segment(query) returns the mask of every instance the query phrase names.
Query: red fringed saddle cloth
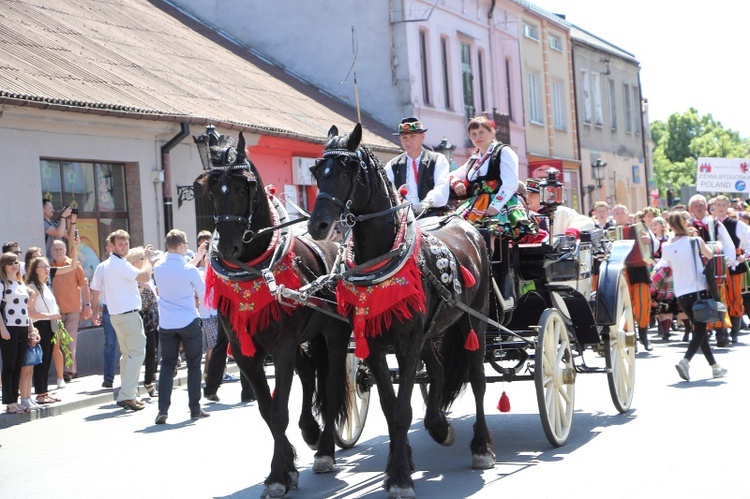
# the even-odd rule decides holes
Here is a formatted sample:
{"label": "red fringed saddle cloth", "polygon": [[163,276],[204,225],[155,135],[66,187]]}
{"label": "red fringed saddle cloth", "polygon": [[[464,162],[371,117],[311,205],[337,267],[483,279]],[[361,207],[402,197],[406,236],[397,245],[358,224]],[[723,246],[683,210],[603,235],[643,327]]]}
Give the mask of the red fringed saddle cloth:
{"label": "red fringed saddle cloth", "polygon": [[[265,282],[262,278],[243,282],[236,282],[227,280],[217,275],[210,265],[206,272],[206,286],[205,303],[225,315],[231,311],[231,323],[240,343],[242,353],[247,356],[253,357],[256,351],[252,338],[255,333],[268,327],[271,321],[278,322],[281,318],[283,313],[290,315],[296,306],[283,306],[271,295]],[[276,266],[273,271],[277,283],[292,289],[299,289],[301,285],[300,280],[293,267],[294,254],[290,251]]]}
{"label": "red fringed saddle cloth", "polygon": [[[342,280],[338,284],[336,290],[339,314],[346,317],[354,316],[355,355],[359,358],[366,358],[369,354],[369,349],[365,337],[376,337],[383,333],[383,328],[390,328],[394,318],[402,323],[411,318],[415,312],[426,313],[425,295],[422,284],[420,271],[417,264],[417,256],[420,249],[420,238],[418,234],[412,253],[399,271],[390,278],[378,284],[370,286],[356,286]],[[364,272],[373,272],[373,267]],[[352,267],[354,262],[347,262]]]}

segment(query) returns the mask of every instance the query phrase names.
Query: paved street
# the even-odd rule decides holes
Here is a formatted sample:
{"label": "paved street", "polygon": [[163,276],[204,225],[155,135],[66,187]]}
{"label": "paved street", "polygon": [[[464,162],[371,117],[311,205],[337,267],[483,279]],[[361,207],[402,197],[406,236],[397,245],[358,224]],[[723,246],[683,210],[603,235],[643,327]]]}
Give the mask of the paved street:
{"label": "paved street", "polygon": [[[750,444],[750,431],[745,421],[750,372],[747,359],[750,336],[742,335],[740,344],[730,349],[715,349],[718,360],[730,370],[727,378],[713,381],[704,358],[695,356],[690,383],[681,382],[673,366],[685,350],[686,343],[656,341],[653,353],[638,353],[636,393],[632,412],[619,416],[610,399],[605,374],[579,375],[576,384],[576,412],[569,442],[561,448],[552,448],[544,437],[536,405],[533,383],[490,384],[485,404],[498,463],[492,471],[471,471],[468,447],[473,420],[471,396],[462,397],[451,413],[458,435],[455,446],[445,449],[432,442],[421,425],[422,401],[414,394],[415,419],[410,436],[414,451],[416,492],[422,498],[497,497],[556,497],[563,495],[586,498],[675,497],[750,497],[750,487],[746,479],[746,450]],[[212,417],[194,423],[189,417],[185,384],[175,388],[168,424],[155,426],[156,402],[152,400],[143,412],[126,412],[115,405],[110,391],[94,388],[101,378],[75,381],[58,394],[68,400],[80,397],[86,385],[98,403],[57,415],[10,426],[1,415],[5,428],[0,431],[0,497],[5,499],[33,497],[78,498],[160,497],[231,498],[259,497],[269,467],[271,438],[254,404],[240,405],[240,383],[225,384],[219,391],[222,402],[204,405]],[[295,424],[288,433],[299,454],[300,489],[289,493],[290,498],[325,498],[386,497],[380,486],[388,447],[384,419],[374,398],[360,444],[337,455],[338,473],[316,476],[310,471],[314,452],[303,445]],[[503,415],[494,408],[503,389],[510,395],[512,411]],[[299,390],[296,384],[292,421],[296,421]]]}

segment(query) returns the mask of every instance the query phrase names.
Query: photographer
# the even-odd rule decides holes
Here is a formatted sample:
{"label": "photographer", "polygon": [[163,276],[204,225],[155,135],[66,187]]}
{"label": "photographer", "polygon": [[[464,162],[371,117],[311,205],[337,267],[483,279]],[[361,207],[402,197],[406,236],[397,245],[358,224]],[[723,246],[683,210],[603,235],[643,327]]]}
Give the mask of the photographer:
{"label": "photographer", "polygon": [[77,216],[77,210],[73,210],[70,206],[65,206],[61,212],[59,218],[53,220],[54,212],[54,206],[50,200],[44,198],[43,203],[43,210],[45,241],[45,257],[51,257],[52,253],[52,245],[55,240],[62,239],[66,242],[74,238],[74,234]]}

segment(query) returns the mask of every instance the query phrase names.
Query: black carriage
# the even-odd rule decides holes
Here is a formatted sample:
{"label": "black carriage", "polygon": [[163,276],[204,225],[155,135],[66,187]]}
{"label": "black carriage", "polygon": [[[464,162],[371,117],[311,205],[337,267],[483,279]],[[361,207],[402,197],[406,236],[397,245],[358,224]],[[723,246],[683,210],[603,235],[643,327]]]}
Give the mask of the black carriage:
{"label": "black carriage", "polygon": [[[534,381],[539,409],[545,434],[552,445],[561,446],[566,442],[571,428],[574,409],[576,378],[578,374],[598,373],[606,374],[612,400],[619,413],[628,412],[634,395],[636,335],[630,297],[624,274],[624,262],[633,247],[633,241],[608,241],[601,229],[575,235],[560,235],[552,238],[552,244],[515,244],[507,241],[493,255],[492,305],[490,317],[473,316],[489,323],[486,335],[487,382]],[[353,446],[361,435],[367,416],[372,378],[365,365],[350,354],[348,362],[350,405],[349,418],[337,427],[337,444],[345,449]],[[425,400],[429,378],[423,370],[416,377]],[[595,264],[599,267],[597,289],[593,289]],[[399,382],[399,371],[395,367],[391,372],[394,384]]]}

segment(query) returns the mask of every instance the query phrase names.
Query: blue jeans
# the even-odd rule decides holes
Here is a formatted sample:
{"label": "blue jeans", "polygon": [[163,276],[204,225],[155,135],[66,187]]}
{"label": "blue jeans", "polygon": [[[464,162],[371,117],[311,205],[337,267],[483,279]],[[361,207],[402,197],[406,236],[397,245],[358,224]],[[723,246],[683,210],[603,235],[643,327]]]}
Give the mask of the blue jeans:
{"label": "blue jeans", "polygon": [[169,329],[159,328],[159,342],[161,346],[162,354],[158,389],[159,393],[158,407],[160,413],[167,413],[171,404],[171,394],[173,386],[173,374],[179,352],[180,341],[183,345],[188,371],[187,381],[188,385],[189,407],[192,416],[200,411],[201,384],[202,331],[199,318],[197,318],[185,327],[178,329]]}
{"label": "blue jeans", "polygon": [[118,343],[115,331],[111,323],[110,316],[106,305],[102,305],[102,317],[101,321],[103,329],[104,335],[103,362],[103,373],[104,381],[114,382],[115,373],[115,363],[117,352]]}

